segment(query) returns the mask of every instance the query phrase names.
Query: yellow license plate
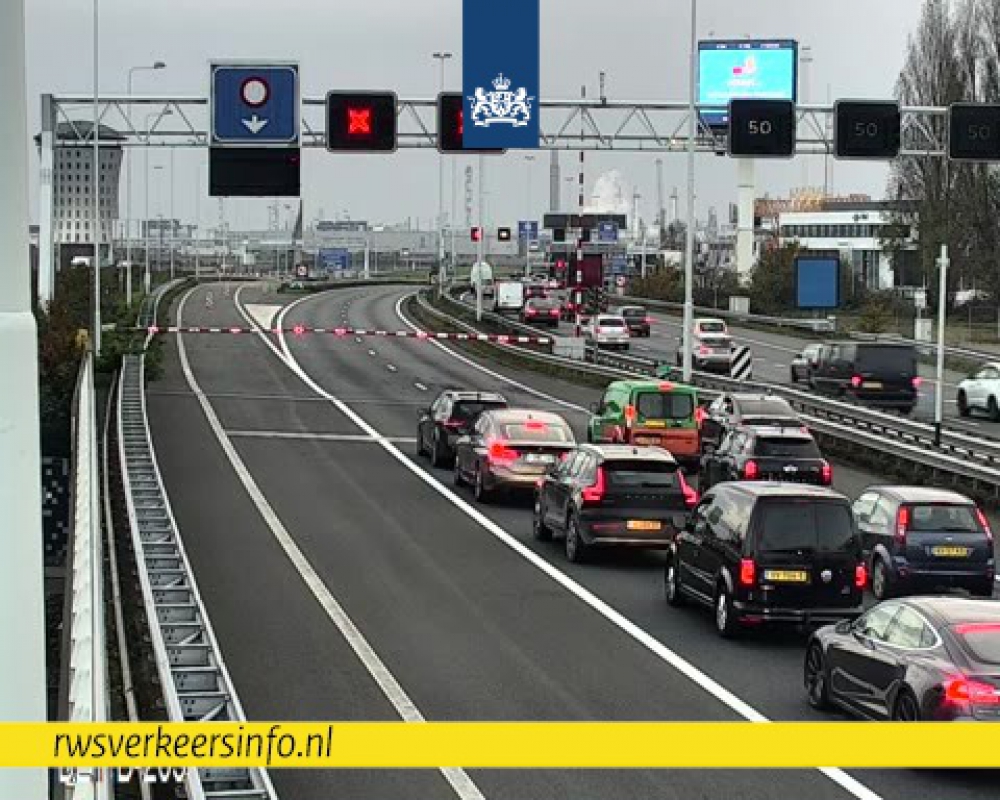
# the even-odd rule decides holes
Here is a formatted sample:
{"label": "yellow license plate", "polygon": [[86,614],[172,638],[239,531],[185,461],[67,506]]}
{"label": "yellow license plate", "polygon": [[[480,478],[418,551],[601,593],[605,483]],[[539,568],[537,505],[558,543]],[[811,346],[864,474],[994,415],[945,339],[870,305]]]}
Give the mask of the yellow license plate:
{"label": "yellow license plate", "polygon": [[969,548],[949,546],[938,546],[932,548],[932,554],[936,556],[949,557],[966,557],[969,553]]}
{"label": "yellow license plate", "polygon": [[665,422],[661,421],[653,420],[649,420],[644,424],[650,428],[665,428]]}
{"label": "yellow license plate", "polygon": [[803,571],[767,570],[763,573],[765,581],[797,583],[804,583],[808,582],[809,577],[807,572]]}
{"label": "yellow license plate", "polygon": [[634,441],[637,445],[641,445],[656,446],[660,444],[660,439],[657,437],[649,437],[637,436]]}
{"label": "yellow license plate", "polygon": [[883,389],[883,382],[863,382],[863,388],[868,389]]}
{"label": "yellow license plate", "polygon": [[627,529],[641,531],[659,531],[662,527],[662,523],[659,521],[631,520],[627,522]]}

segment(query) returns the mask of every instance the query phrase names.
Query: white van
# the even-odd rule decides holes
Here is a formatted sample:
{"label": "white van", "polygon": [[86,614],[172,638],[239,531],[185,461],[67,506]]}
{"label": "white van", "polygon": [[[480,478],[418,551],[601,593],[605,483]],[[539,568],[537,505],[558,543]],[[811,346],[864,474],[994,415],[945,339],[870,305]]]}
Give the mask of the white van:
{"label": "white van", "polygon": [[499,313],[508,312],[520,312],[524,305],[525,299],[525,285],[520,281],[500,281],[495,283],[494,310]]}
{"label": "white van", "polygon": [[471,268],[470,279],[470,283],[475,291],[479,291],[479,284],[482,283],[482,294],[492,296],[494,293],[494,282],[492,268],[487,262],[478,262]]}

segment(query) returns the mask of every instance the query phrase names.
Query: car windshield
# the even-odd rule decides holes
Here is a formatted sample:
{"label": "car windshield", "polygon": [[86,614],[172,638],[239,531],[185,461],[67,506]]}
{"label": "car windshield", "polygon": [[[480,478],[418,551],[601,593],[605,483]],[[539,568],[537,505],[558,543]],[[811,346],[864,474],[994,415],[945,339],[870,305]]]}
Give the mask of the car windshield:
{"label": "car windshield", "polygon": [[910,506],[910,520],[907,527],[910,531],[919,532],[946,531],[960,533],[983,533],[976,516],[974,507],[966,504],[924,504]]}
{"label": "car windshield", "polygon": [[986,623],[967,623],[953,626],[953,630],[964,646],[977,660],[991,664],[1000,664],[1000,622],[988,622]]}
{"label": "car windshield", "polygon": [[620,328],[624,327],[624,321],[622,318],[612,317],[600,317],[597,321],[598,326],[609,328]]}
{"label": "car windshield", "polygon": [[540,421],[529,420],[524,422],[507,423],[503,425],[504,434],[505,438],[512,441],[550,443],[570,443],[574,441],[571,431],[562,424],[544,422]]}
{"label": "car windshield", "polygon": [[471,422],[484,411],[491,409],[497,409],[507,407],[505,403],[501,401],[459,401],[454,406],[451,415],[452,420],[463,422]]}
{"label": "car windshield", "polygon": [[679,482],[677,478],[677,467],[676,463],[650,461],[651,460],[621,460],[607,461],[602,465],[607,479],[612,488],[680,488]]}
{"label": "car windshield", "polygon": [[779,552],[803,550],[840,551],[850,548],[855,537],[851,510],[847,504],[806,499],[772,500],[764,504],[759,530],[758,550],[769,552]]}
{"label": "car windshield", "polygon": [[916,375],[916,356],[913,347],[867,345],[858,347],[856,368],[866,372],[899,373],[911,376]]}
{"label": "car windshield", "polygon": [[756,455],[764,457],[778,457],[812,459],[821,459],[821,454],[815,441],[808,438],[763,437],[757,439]]}
{"label": "car windshield", "polygon": [[691,394],[671,392],[640,392],[636,399],[636,411],[640,420],[673,420],[688,419],[692,416],[694,409],[694,400]]}
{"label": "car windshield", "polygon": [[717,321],[707,321],[699,323],[699,330],[704,333],[719,333],[723,334],[726,333],[726,326],[723,322]]}

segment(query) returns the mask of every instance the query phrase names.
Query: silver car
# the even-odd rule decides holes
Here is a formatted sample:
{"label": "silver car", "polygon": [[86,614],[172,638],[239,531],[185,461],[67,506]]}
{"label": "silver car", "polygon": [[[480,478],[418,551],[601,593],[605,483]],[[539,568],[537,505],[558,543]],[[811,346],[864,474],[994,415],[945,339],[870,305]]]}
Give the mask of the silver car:
{"label": "silver car", "polygon": [[586,340],[600,348],[629,350],[631,334],[625,320],[621,315],[598,314],[591,320],[586,333]]}
{"label": "silver car", "polygon": [[[728,334],[719,334],[697,333],[691,337],[691,346],[692,364],[695,369],[701,371],[729,373],[735,350],[735,346]],[[683,338],[679,337],[676,358],[677,367],[683,364]]]}
{"label": "silver car", "polygon": [[810,382],[813,369],[817,362],[821,348],[821,344],[810,344],[805,349],[793,359],[790,366],[790,378],[793,383],[797,383],[800,381]]}

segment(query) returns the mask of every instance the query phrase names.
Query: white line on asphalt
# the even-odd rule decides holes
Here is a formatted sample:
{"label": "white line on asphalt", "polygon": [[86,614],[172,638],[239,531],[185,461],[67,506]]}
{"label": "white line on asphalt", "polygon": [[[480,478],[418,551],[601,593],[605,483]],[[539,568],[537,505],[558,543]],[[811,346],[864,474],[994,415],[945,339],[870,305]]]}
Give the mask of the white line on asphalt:
{"label": "white line on asphalt", "polygon": [[388,371],[392,372],[396,372],[399,370],[398,369],[395,365],[391,364],[386,364],[386,367]]}
{"label": "white line on asphalt", "polygon": [[[225,434],[231,438],[251,438],[328,441],[335,442],[364,443],[374,443],[378,440],[364,434],[344,434],[301,432],[271,431],[265,430],[226,430]],[[416,437],[384,437],[389,441],[398,444],[416,444]]]}
{"label": "white line on asphalt", "polygon": [[363,341],[362,337],[358,336],[355,337],[355,342],[359,344],[363,343]]}
{"label": "white line on asphalt", "polygon": [[373,357],[376,355],[376,351],[373,349],[369,349],[368,351],[368,355]]}
{"label": "white line on asphalt", "polygon": [[[272,508],[226,434],[211,404],[204,395],[195,379],[188,360],[182,334],[177,334],[177,347],[183,372],[192,391],[198,399],[208,422],[231,465],[265,521],[306,584],[402,719],[407,722],[424,722],[425,718],[329,590]],[[441,768],[441,773],[462,800],[485,800],[483,795],[464,770],[457,768]],[[178,327],[182,326],[182,313],[187,299],[198,287],[194,287],[185,294],[178,305],[177,314]],[[259,337],[274,351],[273,343],[253,324]],[[285,308],[277,317],[280,323],[293,303]],[[237,296],[234,300],[235,305],[248,321]],[[375,438],[382,438],[369,427],[369,432]],[[279,333],[279,339],[284,346],[284,337]],[[385,442],[383,446],[393,447]]]}
{"label": "white line on asphalt", "polygon": [[[307,386],[328,400],[371,436],[377,438],[384,449],[415,476],[523,558],[661,659],[744,719],[754,722],[768,722],[768,718],[660,641],[532,550],[413,461],[383,437],[365,420],[342,401],[318,385],[304,370],[291,353],[283,332],[278,337],[282,353],[279,357]],[[859,800],[881,800],[879,795],[840,768],[819,768],[820,772]],[[299,304],[315,297],[315,295],[301,298],[285,307],[279,316],[278,325],[279,330],[287,313]],[[443,347],[456,358],[488,374],[503,377]],[[395,309],[404,323],[414,327],[400,312],[401,299]],[[273,343],[261,336],[266,343],[273,348]]]}
{"label": "white line on asphalt", "polygon": [[423,384],[419,382],[415,382],[414,385],[418,390],[424,392],[428,391],[428,387]]}

